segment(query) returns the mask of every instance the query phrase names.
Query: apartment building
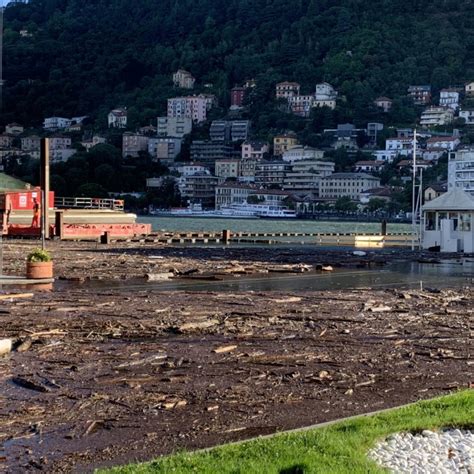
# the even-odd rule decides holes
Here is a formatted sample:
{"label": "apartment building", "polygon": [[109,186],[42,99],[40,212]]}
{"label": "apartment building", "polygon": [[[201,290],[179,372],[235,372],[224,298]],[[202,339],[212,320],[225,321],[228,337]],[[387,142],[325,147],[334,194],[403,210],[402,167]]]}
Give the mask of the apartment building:
{"label": "apartment building", "polygon": [[239,109],[243,107],[244,99],[245,101],[246,88],[242,87],[237,87],[237,86],[233,88],[232,87],[230,94],[231,109]]}
{"label": "apartment building", "polygon": [[283,190],[293,193],[312,193],[317,196],[319,195],[319,185],[321,178],[328,176],[334,173],[335,165],[333,162],[326,161],[322,161],[315,159],[302,159],[292,163],[291,170],[287,171],[284,179]]}
{"label": "apartment building", "polygon": [[241,147],[242,153],[242,158],[244,159],[251,158],[259,160],[259,159],[263,159],[265,153],[269,153],[269,144],[265,142],[256,140],[247,141],[243,142]]}
{"label": "apartment building", "polygon": [[240,175],[240,169],[241,159],[219,159],[221,160],[216,160],[215,165],[215,176],[226,179],[229,178],[238,178]]}
{"label": "apartment building", "polygon": [[111,111],[108,115],[108,128],[127,128],[128,114],[126,108],[118,108]]}
{"label": "apartment building", "polygon": [[295,135],[291,134],[284,134],[282,135],[278,135],[274,137],[273,144],[273,154],[276,156],[280,156],[286,151],[293,147],[298,145],[299,143]]}
{"label": "apartment building", "polygon": [[459,101],[460,95],[458,90],[454,89],[444,89],[440,91],[440,96],[439,105],[442,107],[449,107],[456,111],[459,106]]}
{"label": "apartment building", "polygon": [[316,149],[311,147],[298,145],[291,148],[283,152],[282,157],[283,161],[290,163],[301,160],[321,160],[324,156],[324,151]]}
{"label": "apartment building", "polygon": [[182,141],[180,138],[166,137],[161,137],[157,138],[149,138],[148,143],[148,151],[151,156],[155,160],[159,161],[166,165],[171,165],[180,152],[181,150]]}
{"label": "apartment building", "polygon": [[281,98],[286,99],[300,95],[300,83],[284,81],[276,85],[276,98],[279,99]]}
{"label": "apartment building", "polygon": [[460,188],[474,196],[474,147],[469,147],[458,150],[449,154],[448,169],[448,190],[451,190],[455,188]]}
{"label": "apartment building", "polygon": [[173,80],[173,84],[177,87],[184,89],[193,89],[196,80],[195,79],[190,72],[187,71],[182,69],[180,69],[175,73],[174,73],[172,78]]}
{"label": "apartment building", "polygon": [[250,195],[255,189],[255,188],[237,183],[224,183],[216,186],[215,191],[215,207],[217,210],[233,205],[241,205],[247,203],[247,200]]}
{"label": "apartment building", "polygon": [[140,152],[143,151],[145,152],[148,151],[148,145],[149,137],[129,132],[125,132],[122,137],[122,156],[125,157],[129,156],[132,157],[138,157]]}
{"label": "apartment building", "polygon": [[426,105],[430,103],[431,99],[431,85],[413,85],[408,88],[408,93],[411,98],[415,104],[420,105]]}
{"label": "apartment building", "polygon": [[157,117],[157,135],[160,137],[165,137],[182,138],[191,133],[192,129],[192,119],[187,117]]}
{"label": "apartment building", "polygon": [[231,146],[223,142],[215,142],[207,140],[200,140],[191,142],[190,153],[192,161],[202,163],[214,171],[215,161],[219,159],[223,159],[240,158],[240,153]]}
{"label": "apartment building", "polygon": [[285,177],[287,172],[291,171],[291,166],[289,163],[282,161],[267,161],[263,160],[256,163],[255,168],[255,184],[260,187],[266,187],[275,186],[280,188],[283,186]]}
{"label": "apartment building", "polygon": [[441,125],[446,125],[452,123],[454,118],[454,110],[449,107],[431,107],[423,111],[420,121],[420,125],[428,127],[436,126]]}
{"label": "apartment building", "polygon": [[191,119],[193,123],[201,123],[207,120],[207,112],[212,108],[215,98],[212,97],[214,96],[201,94],[197,96],[177,97],[168,99],[167,114],[168,118],[187,118]]}
{"label": "apartment building", "polygon": [[336,173],[322,178],[320,182],[320,197],[324,198],[337,199],[348,196],[353,200],[358,201],[362,192],[374,188],[380,187],[380,179],[364,173]]}

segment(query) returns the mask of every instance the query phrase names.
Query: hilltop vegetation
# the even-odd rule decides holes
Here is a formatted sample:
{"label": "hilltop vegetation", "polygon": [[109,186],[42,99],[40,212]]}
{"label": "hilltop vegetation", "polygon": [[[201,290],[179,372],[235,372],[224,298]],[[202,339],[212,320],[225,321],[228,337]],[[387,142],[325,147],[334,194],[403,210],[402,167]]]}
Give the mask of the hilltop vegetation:
{"label": "hilltop vegetation", "polygon": [[324,80],[333,84],[344,99],[332,119],[361,122],[372,117],[371,103],[377,95],[387,95],[395,99],[393,117],[398,122],[408,122],[417,115],[404,97],[408,84],[431,83],[435,90],[474,78],[474,3],[469,0],[271,0],[39,0],[32,0],[26,4],[9,5],[5,13],[4,64],[6,82],[2,122],[19,121],[27,125],[38,124],[47,115],[90,115],[94,123],[105,123],[105,115],[113,106],[128,105],[130,125],[147,123],[165,112],[166,99],[177,92],[171,85],[171,73],[180,67],[187,68],[197,79],[197,92],[208,82],[224,107],[228,104],[228,91],[234,85],[250,78],[259,80],[255,107],[249,110],[250,118],[255,119],[257,131],[266,129],[272,116],[252,117],[254,111],[266,112],[260,105],[272,101],[275,82],[286,79],[301,82],[304,92],[312,92],[315,83]]}

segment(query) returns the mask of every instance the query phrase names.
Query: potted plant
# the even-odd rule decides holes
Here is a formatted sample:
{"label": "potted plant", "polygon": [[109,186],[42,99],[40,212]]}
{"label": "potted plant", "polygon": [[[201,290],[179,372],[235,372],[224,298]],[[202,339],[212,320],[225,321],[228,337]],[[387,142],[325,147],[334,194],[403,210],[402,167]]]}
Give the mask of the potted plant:
{"label": "potted plant", "polygon": [[35,249],[27,255],[27,278],[34,279],[47,279],[53,277],[53,264],[51,256],[46,250]]}

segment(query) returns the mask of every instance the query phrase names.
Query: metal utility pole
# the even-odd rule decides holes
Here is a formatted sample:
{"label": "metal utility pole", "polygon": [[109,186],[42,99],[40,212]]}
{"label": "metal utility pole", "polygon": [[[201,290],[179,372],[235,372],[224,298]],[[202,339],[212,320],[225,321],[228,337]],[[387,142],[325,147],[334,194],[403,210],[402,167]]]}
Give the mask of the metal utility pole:
{"label": "metal utility pole", "polygon": [[45,248],[45,239],[49,239],[49,202],[50,180],[50,167],[49,163],[50,157],[50,149],[49,138],[41,138],[40,163],[40,186],[42,195],[41,196],[41,227],[42,247]]}

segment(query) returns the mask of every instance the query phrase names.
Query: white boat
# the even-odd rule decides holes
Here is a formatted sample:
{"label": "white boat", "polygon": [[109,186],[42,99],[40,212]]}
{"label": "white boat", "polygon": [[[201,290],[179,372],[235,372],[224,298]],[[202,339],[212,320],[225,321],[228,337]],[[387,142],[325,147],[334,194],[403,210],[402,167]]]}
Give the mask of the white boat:
{"label": "white boat", "polygon": [[241,219],[272,218],[281,218],[283,219],[296,218],[296,212],[289,209],[276,206],[261,204],[250,204],[245,203],[241,204],[230,205],[217,210],[203,210],[201,204],[193,204],[186,208],[173,208],[169,210],[159,210],[151,211],[150,214],[158,216],[179,217],[201,217],[218,218]]}

